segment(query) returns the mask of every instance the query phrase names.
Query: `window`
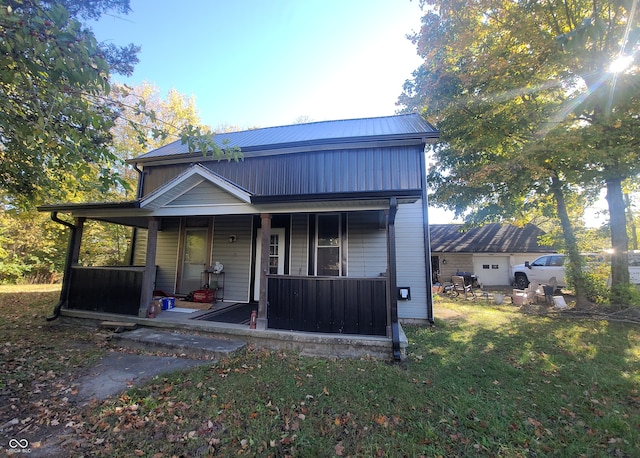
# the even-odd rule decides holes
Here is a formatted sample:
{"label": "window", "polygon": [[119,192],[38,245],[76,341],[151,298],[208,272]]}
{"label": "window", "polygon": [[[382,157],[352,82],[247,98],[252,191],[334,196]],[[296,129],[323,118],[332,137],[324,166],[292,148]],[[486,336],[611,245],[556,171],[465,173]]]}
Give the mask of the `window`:
{"label": "window", "polygon": [[531,266],[545,266],[548,264],[550,256],[544,256],[537,259],[533,262],[532,261]]}
{"label": "window", "polygon": [[559,267],[557,266],[562,266],[564,262],[564,256],[551,256],[550,259],[549,266],[554,266]]}
{"label": "window", "polygon": [[327,215],[317,215],[316,225],[317,229],[316,248],[316,275],[321,276],[338,276],[342,275],[341,262],[341,251],[342,247],[341,238],[341,215],[337,214],[329,214]]}

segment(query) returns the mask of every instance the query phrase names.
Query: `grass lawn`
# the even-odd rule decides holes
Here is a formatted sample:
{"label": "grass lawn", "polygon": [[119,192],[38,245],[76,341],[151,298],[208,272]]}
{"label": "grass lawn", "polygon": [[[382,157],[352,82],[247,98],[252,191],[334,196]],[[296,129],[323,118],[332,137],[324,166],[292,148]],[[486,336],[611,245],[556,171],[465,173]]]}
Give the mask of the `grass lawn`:
{"label": "grass lawn", "polygon": [[[517,307],[439,301],[435,303],[436,328],[404,327],[409,339],[408,360],[401,364],[371,360],[325,360],[252,347],[237,357],[155,379],[116,398],[82,408],[65,401],[65,390],[73,389],[72,378],[86,370],[107,348],[88,331],[43,321],[57,298],[57,292],[10,292],[0,286],[1,375],[0,384],[0,426],[15,418],[28,436],[57,425],[70,456],[136,456],[159,457],[186,456],[506,456],[637,456],[640,449],[640,327],[636,324],[589,320],[580,320],[522,314]],[[445,321],[437,319],[439,311],[446,308],[458,316]],[[0,441],[18,436],[14,428],[10,434],[0,430]]]}

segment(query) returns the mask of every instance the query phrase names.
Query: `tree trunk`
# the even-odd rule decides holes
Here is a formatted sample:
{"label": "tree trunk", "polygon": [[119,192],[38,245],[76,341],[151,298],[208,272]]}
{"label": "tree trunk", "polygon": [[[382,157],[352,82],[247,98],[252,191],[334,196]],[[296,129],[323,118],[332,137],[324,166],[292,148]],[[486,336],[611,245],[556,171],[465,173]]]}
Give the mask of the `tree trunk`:
{"label": "tree trunk", "polygon": [[628,284],[630,280],[629,276],[628,261],[628,236],[626,230],[626,226],[625,207],[621,183],[623,179],[619,177],[607,180],[606,183],[607,192],[606,197],[608,204],[610,219],[611,242],[613,251],[611,259],[611,284],[612,288],[624,284]]}
{"label": "tree trunk", "polygon": [[562,187],[562,183],[556,174],[553,174],[551,187],[556,203],[558,216],[560,220],[565,242],[566,252],[569,258],[569,268],[567,272],[574,285],[576,302],[575,307],[578,308],[589,305],[589,301],[586,294],[585,281],[583,274],[583,264],[577,244],[576,239],[567,210]]}
{"label": "tree trunk", "polygon": [[638,245],[637,230],[632,209],[631,199],[629,193],[625,193],[624,196],[627,215],[627,223],[630,231],[631,239],[631,244],[629,248],[633,250],[638,250]]}

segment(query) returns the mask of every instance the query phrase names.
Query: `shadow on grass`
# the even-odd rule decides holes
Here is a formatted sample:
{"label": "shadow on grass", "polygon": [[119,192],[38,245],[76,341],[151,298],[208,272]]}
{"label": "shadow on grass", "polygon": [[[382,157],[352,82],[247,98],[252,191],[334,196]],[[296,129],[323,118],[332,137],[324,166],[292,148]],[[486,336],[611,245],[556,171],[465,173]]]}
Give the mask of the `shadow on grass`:
{"label": "shadow on grass", "polygon": [[577,455],[608,454],[619,456],[633,456],[639,445],[640,404],[638,394],[640,386],[640,330],[637,326],[601,321],[580,321],[520,315],[515,308],[464,304],[452,306],[457,315],[453,320],[437,320],[438,326],[435,330],[412,328],[406,330],[410,343],[410,368],[431,380],[431,411],[447,413],[431,425],[437,432],[434,438],[442,446],[444,440],[446,451],[457,454],[464,450],[507,455],[520,453]]}

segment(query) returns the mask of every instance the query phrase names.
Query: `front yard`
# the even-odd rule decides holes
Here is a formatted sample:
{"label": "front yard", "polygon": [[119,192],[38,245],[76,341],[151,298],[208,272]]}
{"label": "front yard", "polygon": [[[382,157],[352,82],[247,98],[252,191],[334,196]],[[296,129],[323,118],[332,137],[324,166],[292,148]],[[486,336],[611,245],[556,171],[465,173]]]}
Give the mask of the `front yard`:
{"label": "front yard", "polygon": [[85,406],[73,405],[68,398],[76,379],[107,351],[121,351],[110,347],[105,335],[44,321],[57,299],[57,289],[28,292],[0,287],[1,370],[0,387],[0,448],[13,439],[27,438],[33,450],[55,443],[70,456],[338,456],[634,456],[640,448],[640,326],[633,324],[590,319],[570,319],[521,313],[519,307],[489,305],[478,302],[437,300],[435,307],[436,328],[405,327],[409,339],[408,360],[401,364],[370,360],[325,360],[253,348],[232,359],[156,378],[145,386],[132,388],[121,396]]}

